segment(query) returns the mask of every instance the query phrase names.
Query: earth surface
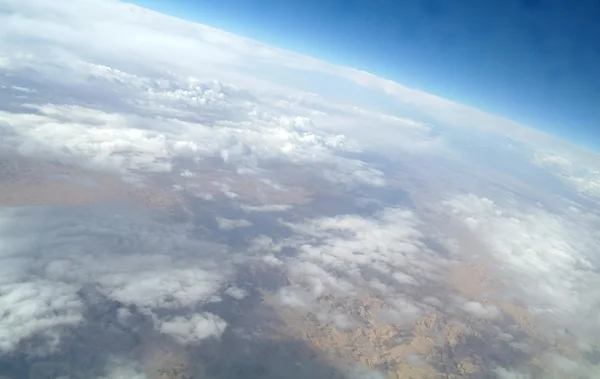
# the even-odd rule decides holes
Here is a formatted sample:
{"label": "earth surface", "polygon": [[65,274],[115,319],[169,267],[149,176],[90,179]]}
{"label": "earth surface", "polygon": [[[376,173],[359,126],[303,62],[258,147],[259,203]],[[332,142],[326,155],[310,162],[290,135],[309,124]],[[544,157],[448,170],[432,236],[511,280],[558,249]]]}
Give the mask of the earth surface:
{"label": "earth surface", "polygon": [[268,46],[244,38],[112,0],[4,0],[0,2],[0,373],[2,379],[367,378],[494,378],[599,378],[600,372],[600,156],[525,126],[358,71]]}

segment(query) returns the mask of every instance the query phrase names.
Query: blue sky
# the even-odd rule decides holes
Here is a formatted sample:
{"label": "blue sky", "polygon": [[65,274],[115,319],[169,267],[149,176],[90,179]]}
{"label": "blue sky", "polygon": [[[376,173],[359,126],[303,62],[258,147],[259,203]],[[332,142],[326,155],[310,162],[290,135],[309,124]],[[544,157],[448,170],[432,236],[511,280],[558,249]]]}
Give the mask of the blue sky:
{"label": "blue sky", "polygon": [[214,26],[274,45],[371,72],[380,76],[497,114],[569,139],[595,149],[600,149],[600,1],[592,0],[406,0],[169,0],[139,0],[135,3],[167,13]]}

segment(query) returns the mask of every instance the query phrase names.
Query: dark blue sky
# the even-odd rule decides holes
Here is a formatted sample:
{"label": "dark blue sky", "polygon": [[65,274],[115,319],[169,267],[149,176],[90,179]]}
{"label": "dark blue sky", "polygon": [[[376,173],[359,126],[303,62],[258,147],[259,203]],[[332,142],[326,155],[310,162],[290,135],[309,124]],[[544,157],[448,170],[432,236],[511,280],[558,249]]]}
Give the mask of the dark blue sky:
{"label": "dark blue sky", "polygon": [[600,0],[302,0],[138,0],[137,3],[164,12],[217,27],[274,45],[371,72],[407,85],[476,107],[558,135],[596,149],[600,148]]}

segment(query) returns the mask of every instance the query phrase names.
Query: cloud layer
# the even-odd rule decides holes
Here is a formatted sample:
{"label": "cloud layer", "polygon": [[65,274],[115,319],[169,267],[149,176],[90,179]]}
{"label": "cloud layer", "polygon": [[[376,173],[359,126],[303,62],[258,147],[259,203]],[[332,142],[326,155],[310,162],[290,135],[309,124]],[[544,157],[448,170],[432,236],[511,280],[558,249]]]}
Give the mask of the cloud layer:
{"label": "cloud layer", "polygon": [[[120,171],[130,175],[141,172],[171,172],[176,159],[195,159],[218,158],[225,164],[236,166],[238,172],[256,172],[265,162],[282,161],[292,164],[312,165],[325,179],[346,185],[355,183],[377,185],[384,184],[383,174],[353,154],[374,150],[426,152],[444,151],[443,143],[431,125],[362,108],[262,79],[266,75],[258,69],[266,59],[282,66],[298,67],[295,55],[267,47],[217,30],[171,18],[130,5],[111,1],[87,0],[75,7],[67,2],[7,2],[8,11],[0,20],[6,27],[2,33],[2,71],[11,79],[1,90],[6,101],[0,112],[3,148],[11,148],[25,155],[47,156]],[[316,71],[337,72],[326,64],[302,57],[302,63]],[[112,38],[99,30],[115,32],[113,42],[106,44]],[[21,39],[29,41],[26,47],[20,44]],[[153,25],[162,25],[159,33]]]}
{"label": "cloud layer", "polygon": [[[4,310],[0,319],[0,337],[2,352],[11,352],[23,343],[39,335],[45,339],[37,342],[41,354],[47,354],[60,344],[60,331],[62,327],[76,327],[85,320],[87,304],[80,294],[83,288],[91,286],[107,298],[122,305],[121,318],[126,319],[130,309],[153,315],[158,310],[198,309],[203,304],[220,301],[220,291],[226,289],[230,265],[219,257],[226,251],[225,247],[205,242],[194,237],[181,225],[166,226],[143,217],[132,217],[133,211],[126,217],[108,214],[90,209],[79,212],[49,208],[24,210],[14,209],[1,211],[2,227],[0,233],[3,242],[0,254],[3,273],[0,288],[0,303]],[[156,320],[155,329],[181,340],[186,333],[190,341],[220,335],[227,324],[214,315],[198,314],[189,318],[177,317],[166,320]]]}
{"label": "cloud layer", "polygon": [[317,305],[317,298],[332,296],[339,299],[348,298],[360,300],[368,293],[381,297],[390,307],[381,317],[392,319],[398,324],[412,324],[418,315],[431,309],[429,305],[421,302],[423,287],[440,280],[444,268],[449,262],[430,249],[425,242],[422,223],[414,212],[399,208],[386,208],[371,216],[344,215],[311,219],[301,223],[285,223],[294,233],[294,237],[283,241],[283,248],[294,248],[298,253],[292,257],[283,256],[281,247],[263,239],[259,245],[267,254],[263,256],[263,262],[278,267],[283,264],[292,284],[279,290],[279,301],[284,305],[304,311],[315,312],[344,329],[353,323],[353,316],[339,314]]}
{"label": "cloud layer", "polygon": [[[563,214],[554,214],[534,204],[516,204],[501,206],[488,198],[471,195],[458,196],[446,201],[444,205],[452,214],[461,219],[470,230],[488,246],[490,251],[502,265],[501,275],[508,275],[514,294],[523,293],[527,295],[527,304],[533,312],[553,320],[555,324],[566,326],[583,341],[590,341],[587,336],[600,330],[600,321],[595,314],[600,302],[598,262],[596,251],[600,243],[600,237],[597,232],[600,220],[597,215],[584,212],[573,208]],[[471,310],[481,313],[483,309],[471,306]]]}
{"label": "cloud layer", "polygon": [[[285,309],[323,328],[322,333],[354,333],[352,342],[387,337],[386,344],[398,346],[403,364],[422,363],[438,342],[451,340],[470,354],[470,337],[482,347],[471,355],[485,358],[486,348],[510,352],[489,358],[523,356],[540,347],[521,336],[521,325],[500,303],[505,300],[522,301],[543,330],[554,337],[558,329],[577,340],[577,350],[591,355],[600,347],[592,338],[600,332],[597,310],[600,305],[598,179],[598,155],[581,151],[554,138],[491,115],[368,74],[287,52],[220,31],[112,0],[6,1],[0,20],[0,181],[26,182],[42,194],[46,177],[70,174],[30,171],[4,157],[18,156],[108,175],[139,198],[152,188],[175,200],[157,210],[150,201],[133,204],[125,198],[71,205],[69,193],[59,193],[63,206],[0,207],[0,360],[22,352],[25,356],[54,357],[91,329],[97,336],[135,335],[134,339],[158,341],[160,346],[187,346],[185,351],[228,350],[260,351],[248,341],[262,335],[272,316]],[[478,280],[474,258],[491,263],[493,275],[510,289],[498,295],[467,296],[449,279],[455,272]],[[88,344],[107,360],[101,378],[145,377],[139,346],[123,356]],[[533,163],[575,188],[582,197],[568,197],[554,188],[534,182],[513,167],[501,166],[504,161]],[[547,347],[546,358],[567,375],[596,370]],[[451,233],[458,222],[481,243],[481,251],[471,257]],[[497,367],[497,377],[529,377],[527,373]],[[358,367],[351,375],[380,377]],[[346,94],[340,83],[362,95]],[[223,339],[236,346],[220,346]],[[468,360],[460,369],[476,365]]]}

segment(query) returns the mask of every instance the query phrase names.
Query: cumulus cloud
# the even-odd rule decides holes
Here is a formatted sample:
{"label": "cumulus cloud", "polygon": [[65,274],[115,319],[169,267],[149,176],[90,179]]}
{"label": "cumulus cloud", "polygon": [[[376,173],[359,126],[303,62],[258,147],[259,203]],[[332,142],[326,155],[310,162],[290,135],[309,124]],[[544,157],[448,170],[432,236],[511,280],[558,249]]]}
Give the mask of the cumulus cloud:
{"label": "cumulus cloud", "polygon": [[[282,242],[285,248],[293,248],[297,253],[292,256],[262,256],[267,264],[282,266],[286,272],[291,284],[278,290],[278,300],[284,305],[305,311],[310,311],[330,322],[339,321],[334,310],[316,299],[323,297],[348,298],[362,301],[365,293],[372,293],[385,301],[387,308],[377,312],[377,316],[387,322],[399,325],[409,325],[415,322],[426,307],[418,302],[422,295],[417,288],[421,284],[436,282],[445,263],[430,250],[424,242],[423,224],[413,212],[399,208],[388,208],[369,216],[345,215],[330,217],[319,217],[298,223],[283,223],[296,233]],[[267,248],[271,245],[264,239],[262,246]]]}
{"label": "cumulus cloud", "polygon": [[210,313],[205,312],[200,314],[195,314],[187,316],[176,316],[157,323],[157,327],[159,331],[172,337],[180,343],[187,344],[197,342],[210,337],[220,337],[228,324],[219,317]]}
{"label": "cumulus cloud", "polygon": [[[359,103],[351,106],[322,96],[306,102],[310,94],[263,78],[266,63],[298,69],[298,58],[313,70],[336,75],[346,71],[333,69],[326,63],[275,49],[208,27],[170,18],[129,4],[88,0],[76,7],[66,1],[22,3],[10,0],[0,21],[5,27],[2,33],[3,68],[15,82],[12,86],[29,95],[24,99],[18,98],[0,114],[11,137],[3,140],[5,144],[25,154],[56,156],[80,163],[118,170],[131,174],[139,171],[170,172],[177,157],[219,158],[227,164],[237,166],[238,172],[253,172],[263,161],[282,160],[292,163],[312,164],[323,170],[322,177],[345,185],[359,183],[379,186],[384,183],[383,174],[352,153],[380,149],[394,140],[388,151],[413,150],[419,145],[423,151],[436,150],[437,137],[431,126],[408,119],[361,108]],[[117,37],[108,45],[109,35],[98,35],[97,30],[111,30]],[[160,35],[151,25],[162,25]],[[30,40],[27,46],[12,41]],[[59,24],[50,14],[61,15]],[[320,111],[324,106],[331,108],[331,112]],[[181,175],[188,176],[192,171],[184,170]],[[372,125],[366,135],[364,125]],[[369,142],[371,136],[377,137],[377,142]],[[103,17],[110,14],[119,14],[119,17]],[[245,65],[236,68],[238,60]],[[358,139],[367,141],[362,147]],[[354,75],[345,78],[354,81]],[[156,51],[169,51],[166,55]]]}
{"label": "cumulus cloud", "polygon": [[[598,287],[600,276],[595,268],[598,263],[596,251],[600,243],[597,228],[600,224],[600,219],[594,213],[576,212],[556,214],[534,205],[509,203],[503,207],[490,199],[469,194],[456,196],[444,202],[446,209],[461,220],[476,236],[486,243],[489,250],[502,266],[503,271],[510,279],[513,291],[518,291],[527,295],[527,303],[532,312],[551,319],[563,326],[568,325],[570,330],[577,333],[582,340],[587,340],[586,336],[600,329],[600,322],[595,316],[595,310],[600,303],[600,294]],[[471,305],[470,310],[480,314],[483,310],[479,306]]]}
{"label": "cumulus cloud", "polygon": [[[221,288],[228,274],[227,263],[219,260],[220,247],[192,237],[181,224],[168,226],[156,223],[150,218],[136,217],[134,211],[127,217],[89,210],[80,215],[77,211],[56,208],[6,209],[0,212],[0,272],[7,274],[0,276],[0,345],[2,352],[10,352],[28,341],[36,341],[36,354],[45,355],[60,347],[62,329],[84,327],[87,304],[80,292],[84,288],[93,288],[110,300],[142,310],[196,309],[209,302],[219,301]],[[130,310],[121,307],[116,316],[122,325],[129,326]]]}
{"label": "cumulus cloud", "polygon": [[353,289],[353,285],[345,279],[341,278],[322,268],[321,266],[311,262],[303,261],[298,262],[294,262],[288,269],[290,273],[311,290],[311,293],[317,296],[322,295],[326,290],[344,293],[351,293]]}
{"label": "cumulus cloud", "polygon": [[194,177],[197,175],[189,170],[184,170],[179,174],[183,177]]}
{"label": "cumulus cloud", "polygon": [[277,252],[281,251],[281,243],[274,241],[271,237],[261,234],[255,238],[251,241],[250,248],[252,251],[263,252]]}
{"label": "cumulus cloud", "polygon": [[393,277],[397,282],[405,284],[409,284],[414,285],[418,284],[416,280],[411,276],[401,272],[394,272]]}
{"label": "cumulus cloud", "polygon": [[359,274],[364,267],[374,268],[383,273],[395,271],[398,278],[405,282],[410,281],[410,274],[425,278],[430,277],[435,268],[434,263],[425,256],[429,250],[423,241],[424,235],[420,230],[421,222],[413,212],[396,208],[387,208],[372,218],[353,215],[344,215],[333,217],[316,218],[300,224],[287,224],[300,236],[287,242],[299,249],[301,258],[332,269],[337,269],[349,274]]}
{"label": "cumulus cloud", "polygon": [[547,151],[539,148],[534,154],[532,159],[534,163],[547,169],[565,182],[571,185],[580,193],[596,199],[600,199],[600,166],[598,163],[600,156],[589,152],[582,152],[569,150],[558,153],[555,151]]}
{"label": "cumulus cloud", "polygon": [[498,308],[492,305],[488,305],[473,301],[468,301],[462,306],[465,311],[478,318],[489,320],[497,319],[501,314]]}
{"label": "cumulus cloud", "polygon": [[312,305],[314,298],[306,290],[296,286],[289,286],[280,289],[277,294],[279,301],[283,304],[290,307],[297,308],[304,308]]}
{"label": "cumulus cloud", "polygon": [[[252,169],[261,160],[284,159],[292,163],[323,163],[330,168],[322,177],[336,173],[335,181],[343,183],[359,182],[377,184],[381,183],[380,173],[357,159],[344,158],[337,153],[346,150],[342,135],[333,136],[314,128],[307,130],[304,126],[306,118],[297,118],[291,121],[286,117],[271,113],[255,115],[242,104],[235,105],[237,100],[231,97],[226,110],[233,115],[240,114],[251,122],[232,123],[227,115],[215,114],[203,104],[199,104],[195,114],[208,118],[202,124],[192,122],[179,115],[162,115],[158,118],[136,105],[106,110],[103,103],[93,107],[76,104],[23,104],[28,113],[0,112],[1,117],[6,121],[5,127],[12,136],[3,140],[4,145],[27,155],[52,156],[101,168],[107,168],[129,172],[135,171],[166,172],[172,171],[174,157],[219,157],[226,163]],[[135,101],[157,91],[150,82],[146,91],[139,89],[128,95]],[[163,109],[172,105],[156,103],[159,99],[152,96],[150,109]],[[189,83],[180,83],[171,78],[172,86],[193,85]],[[194,176],[190,170],[183,170],[182,175],[186,177]]]}
{"label": "cumulus cloud", "polygon": [[247,296],[247,291],[241,288],[234,286],[230,286],[223,292],[227,295],[237,300],[241,300]]}
{"label": "cumulus cloud", "polygon": [[[62,86],[68,80],[80,85],[80,93],[85,78],[101,79],[102,86],[96,84],[96,92],[109,93],[102,79],[126,88],[131,79],[131,71],[154,72],[161,70],[178,73],[187,77],[206,78],[238,84],[244,88],[258,88],[261,96],[286,93],[286,96],[277,96],[272,103],[299,106],[291,99],[301,99],[304,106],[314,114],[333,113],[322,111],[326,103],[313,95],[323,91],[323,81],[330,77],[333,88],[343,81],[360,89],[367,94],[353,98],[340,91],[328,91],[320,96],[340,103],[349,102],[359,110],[339,124],[361,125],[352,132],[368,141],[377,141],[372,146],[397,146],[413,150],[437,148],[439,140],[435,133],[414,133],[418,122],[398,115],[404,109],[422,114],[442,124],[469,130],[475,129],[505,135],[528,144],[532,141],[541,142],[551,147],[565,145],[557,139],[506,119],[381,78],[366,72],[336,65],[269,46],[205,26],[167,17],[135,6],[114,1],[87,0],[75,6],[66,0],[47,2],[39,0],[24,2],[8,0],[1,21],[4,26],[1,36],[3,54],[0,58],[0,67],[6,70],[33,68],[36,74],[45,74],[47,80]],[[227,101],[219,90],[171,87],[158,79],[161,89],[171,89],[151,95],[161,110],[178,107],[180,114],[194,114],[185,107],[210,106],[219,111]],[[392,115],[382,115],[363,105],[371,96],[396,101]],[[64,67],[82,67],[90,63],[97,64],[98,68],[83,76],[64,77]],[[370,133],[374,125],[385,125],[376,133]],[[20,82],[10,86],[31,90]],[[292,78],[299,76],[300,80],[282,80],[282,76]],[[141,86],[144,80],[133,80],[136,86]],[[310,87],[309,91],[298,90],[298,82],[303,88]],[[275,71],[284,73],[273,78]],[[24,48],[22,41],[28,41],[29,45]],[[316,74],[312,80],[307,72]]]}
{"label": "cumulus cloud", "polygon": [[579,362],[561,355],[555,354],[548,354],[546,358],[553,362],[555,370],[553,374],[557,377],[571,377],[594,378],[600,376],[600,365],[596,364],[591,364],[588,362]]}
{"label": "cumulus cloud", "polygon": [[157,308],[180,308],[217,299],[213,297],[220,287],[223,279],[222,274],[195,268],[188,269],[165,269],[153,271],[146,271],[110,274],[100,276],[97,280],[102,291],[111,298],[126,304],[132,304],[140,307]]}
{"label": "cumulus cloud", "polygon": [[45,344],[36,348],[41,355],[46,354],[56,349],[60,341],[60,327],[75,326],[84,321],[84,305],[77,295],[77,287],[64,283],[59,283],[43,280],[38,280],[33,282],[25,282],[5,284],[0,284],[0,346],[0,353],[10,352],[22,341],[39,335],[44,338]]}
{"label": "cumulus cloud", "polygon": [[388,300],[388,302],[391,307],[382,311],[381,313],[381,317],[384,321],[392,323],[396,325],[409,325],[416,321],[418,317],[422,314],[422,309],[412,300],[401,294],[397,294]]}
{"label": "cumulus cloud", "polygon": [[502,379],[531,379],[531,376],[527,373],[525,373],[513,371],[508,370],[504,368],[496,368],[494,371],[499,378]]}
{"label": "cumulus cloud", "polygon": [[283,261],[277,258],[272,254],[269,254],[262,256],[261,259],[263,262],[271,266],[281,266],[283,263]]}

